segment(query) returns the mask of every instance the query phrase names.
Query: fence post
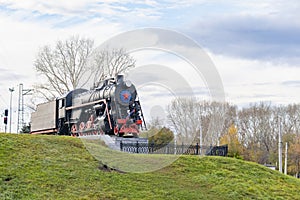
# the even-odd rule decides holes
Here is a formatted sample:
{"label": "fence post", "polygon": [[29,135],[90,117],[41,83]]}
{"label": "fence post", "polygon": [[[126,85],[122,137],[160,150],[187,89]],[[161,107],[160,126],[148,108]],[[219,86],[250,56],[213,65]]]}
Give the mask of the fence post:
{"label": "fence post", "polygon": [[120,144],[120,150],[123,151],[123,144],[121,139]]}
{"label": "fence post", "polygon": [[182,141],[182,154],[184,154],[184,145]]}
{"label": "fence post", "polygon": [[200,154],[199,153],[199,145],[200,144],[196,143],[196,155]]}
{"label": "fence post", "polygon": [[169,154],[169,144],[167,144],[166,147],[166,154]]}
{"label": "fence post", "polygon": [[138,148],[139,148],[139,144],[137,140],[136,145],[136,153],[139,153]]}
{"label": "fence post", "polygon": [[151,144],[151,153],[155,152],[154,151],[154,141],[152,141]]}
{"label": "fence post", "polygon": [[177,152],[177,144],[175,139],[174,144],[174,153],[176,156]]}

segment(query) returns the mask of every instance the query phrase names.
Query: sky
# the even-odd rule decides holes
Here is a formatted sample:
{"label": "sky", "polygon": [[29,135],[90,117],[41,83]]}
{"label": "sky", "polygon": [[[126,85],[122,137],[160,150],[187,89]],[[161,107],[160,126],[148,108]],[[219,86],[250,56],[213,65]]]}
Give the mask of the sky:
{"label": "sky", "polygon": [[[96,46],[114,36],[124,32],[144,28],[153,27],[175,31],[188,37],[197,43],[207,54],[214,64],[224,85],[225,100],[240,107],[246,106],[252,103],[264,101],[277,105],[281,104],[300,103],[300,20],[300,2],[296,0],[285,1],[281,0],[245,0],[241,1],[233,0],[184,0],[180,1],[170,0],[125,0],[121,1],[111,0],[102,1],[94,0],[52,1],[30,0],[0,0],[0,114],[10,105],[9,99],[12,93],[13,116],[13,131],[16,126],[18,106],[18,85],[23,82],[25,90],[31,88],[37,79],[34,68],[34,61],[41,47],[45,45],[53,45],[59,40],[63,40],[75,35],[91,38],[95,41]],[[175,67],[187,79],[193,79],[193,72],[185,69],[189,67],[187,63],[178,57],[159,52],[147,51],[142,51],[131,54],[137,59],[137,65],[153,64],[153,60],[158,64]],[[153,104],[156,110],[159,101],[156,97],[155,102],[144,98],[144,104]],[[205,87],[201,79],[198,89]],[[31,117],[27,111],[24,116],[27,120]],[[154,88],[144,87],[142,93]],[[191,84],[196,88],[197,79]],[[15,89],[13,93],[8,92],[11,87]],[[1,121],[0,131],[4,129]],[[30,97],[24,97],[26,101]]]}

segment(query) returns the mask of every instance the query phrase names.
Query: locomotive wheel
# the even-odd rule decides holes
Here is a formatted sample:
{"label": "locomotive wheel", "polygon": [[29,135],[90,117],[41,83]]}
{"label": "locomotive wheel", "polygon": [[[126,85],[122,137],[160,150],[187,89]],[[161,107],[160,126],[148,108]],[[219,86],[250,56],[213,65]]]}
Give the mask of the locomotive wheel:
{"label": "locomotive wheel", "polygon": [[97,128],[96,125],[91,122],[90,126],[90,130],[89,131],[90,135],[98,135],[98,132],[96,128]]}
{"label": "locomotive wheel", "polygon": [[81,122],[79,126],[79,133],[81,136],[85,134],[83,132],[85,129],[85,123],[83,122]]}
{"label": "locomotive wheel", "polygon": [[77,136],[77,125],[75,124],[73,124],[71,128],[71,134],[73,137]]}
{"label": "locomotive wheel", "polygon": [[96,125],[94,124],[92,125],[93,129],[92,134],[97,135],[98,135],[98,131],[96,129]]}
{"label": "locomotive wheel", "polygon": [[88,121],[91,121],[93,124],[94,120],[94,117],[95,116],[91,115]]}
{"label": "locomotive wheel", "polygon": [[91,121],[87,121],[86,124],[87,135],[92,135],[92,133],[93,125]]}
{"label": "locomotive wheel", "polygon": [[98,135],[104,135],[104,133],[102,129],[99,129],[97,132]]}
{"label": "locomotive wheel", "polygon": [[87,129],[91,129],[89,132],[90,135],[97,135],[98,134],[96,128],[95,124],[94,123],[94,115],[92,114],[89,118],[89,120],[88,120],[86,125]]}

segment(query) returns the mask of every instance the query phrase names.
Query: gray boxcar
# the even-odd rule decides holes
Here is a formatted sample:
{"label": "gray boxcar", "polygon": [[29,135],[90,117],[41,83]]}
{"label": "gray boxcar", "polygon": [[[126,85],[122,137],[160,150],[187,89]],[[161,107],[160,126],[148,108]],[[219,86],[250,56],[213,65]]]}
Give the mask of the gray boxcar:
{"label": "gray boxcar", "polygon": [[53,101],[41,104],[38,105],[37,108],[36,112],[33,112],[31,116],[31,123],[32,121],[31,128],[31,132],[32,134],[51,133],[57,132],[57,123],[56,125],[57,114],[56,110],[57,106],[57,101],[55,100]]}

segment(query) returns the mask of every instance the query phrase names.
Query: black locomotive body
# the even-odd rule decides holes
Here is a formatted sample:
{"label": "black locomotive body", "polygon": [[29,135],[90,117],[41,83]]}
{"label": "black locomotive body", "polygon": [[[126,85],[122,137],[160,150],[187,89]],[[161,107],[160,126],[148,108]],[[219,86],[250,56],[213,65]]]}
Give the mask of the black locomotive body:
{"label": "black locomotive body", "polygon": [[36,112],[32,113],[31,120],[31,134],[55,134],[79,136],[90,134],[104,134],[122,136],[130,136],[137,137],[140,129],[145,126],[143,115],[135,86],[129,81],[125,81],[123,76],[121,74],[115,78],[106,79],[97,87],[91,90],[81,89],[76,89],[57,99],[51,102],[38,105]]}

